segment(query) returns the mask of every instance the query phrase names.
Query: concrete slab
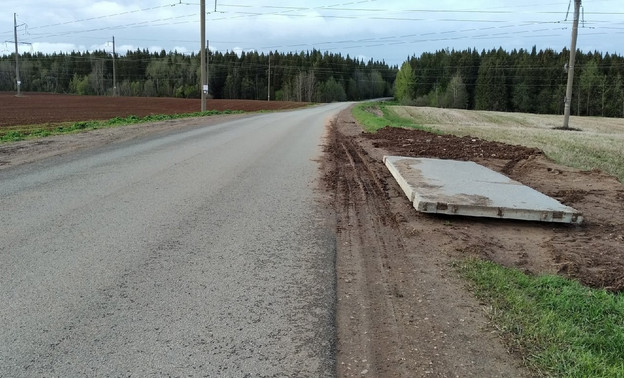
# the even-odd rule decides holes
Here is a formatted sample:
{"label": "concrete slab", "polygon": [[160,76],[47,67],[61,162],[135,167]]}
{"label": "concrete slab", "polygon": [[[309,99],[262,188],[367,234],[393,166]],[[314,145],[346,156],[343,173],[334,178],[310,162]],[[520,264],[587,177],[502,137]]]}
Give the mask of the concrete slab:
{"label": "concrete slab", "polygon": [[562,204],[556,200],[505,176],[473,162],[422,158],[412,158],[397,156],[384,156],[384,162],[409,199],[419,212],[536,221],[580,224],[583,218],[581,212]]}

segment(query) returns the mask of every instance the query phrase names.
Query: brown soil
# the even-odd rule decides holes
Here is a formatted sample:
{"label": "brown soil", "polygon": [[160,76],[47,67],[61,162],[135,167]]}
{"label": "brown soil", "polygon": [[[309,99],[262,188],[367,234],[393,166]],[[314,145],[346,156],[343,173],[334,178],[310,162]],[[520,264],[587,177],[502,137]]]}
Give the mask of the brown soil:
{"label": "brown soil", "polygon": [[[201,110],[201,102],[197,99],[123,97],[78,96],[54,94],[32,93],[27,93],[20,97],[16,97],[13,93],[2,92],[0,96],[0,126],[25,125],[74,121],[99,120],[134,115],[140,117],[156,114],[169,114],[197,112]],[[207,100],[207,110],[237,110],[250,111],[290,109],[305,106],[305,103],[275,101],[231,100]]]}
{"label": "brown soil", "polygon": [[[197,112],[201,109],[200,100],[169,98],[116,97],[78,96],[37,93],[27,93],[20,97],[5,92],[0,94],[0,128],[16,125],[37,125],[48,126],[63,122],[70,122],[92,120],[102,120],[133,115],[141,117],[153,114],[179,114]],[[175,130],[209,125],[227,118],[238,118],[246,115],[219,115],[206,117],[167,121],[96,130],[87,133],[53,136],[42,139],[0,144],[0,169],[44,159],[52,156],[61,155],[77,150],[135,138],[148,134],[166,133]],[[207,100],[207,110],[241,110],[249,112],[265,110],[285,110],[309,105],[306,103],[275,101],[229,100]]]}
{"label": "brown soil", "polygon": [[[440,136],[421,131],[385,128],[374,134],[364,134],[348,112],[343,112],[329,130],[323,167],[325,185],[331,194],[338,236],[337,274],[338,282],[338,376],[477,376],[532,376],[522,365],[521,356],[500,341],[500,337],[487,321],[487,308],[473,298],[451,264],[468,256],[478,256],[533,274],[543,273],[560,274],[580,281],[587,285],[617,291],[624,290],[624,186],[615,179],[600,172],[582,172],[550,162],[539,150],[490,142],[468,137]],[[440,158],[475,161],[560,200],[584,213],[585,221],[582,226],[429,215],[416,212],[381,161],[384,155]]]}

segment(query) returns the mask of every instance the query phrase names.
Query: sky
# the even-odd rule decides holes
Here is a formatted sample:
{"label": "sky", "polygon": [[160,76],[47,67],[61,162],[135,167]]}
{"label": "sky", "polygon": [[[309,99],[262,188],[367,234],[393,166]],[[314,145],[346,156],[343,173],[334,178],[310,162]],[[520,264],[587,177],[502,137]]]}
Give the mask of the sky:
{"label": "sky", "polygon": [[[514,49],[549,48],[559,51],[570,45],[575,0],[463,0],[459,1],[441,0],[289,0],[206,0],[206,34],[211,50],[222,51],[297,52],[315,49],[367,61],[371,59],[399,66],[410,56],[445,49]],[[53,0],[2,0],[0,16],[0,56],[14,53],[14,12],[17,19],[17,36],[20,52],[41,52],[45,53],[104,50],[112,53],[114,37],[116,53],[121,54],[129,50],[172,51],[189,54],[200,50],[200,0]],[[595,51],[624,54],[624,0],[584,0],[577,47],[584,52]]]}

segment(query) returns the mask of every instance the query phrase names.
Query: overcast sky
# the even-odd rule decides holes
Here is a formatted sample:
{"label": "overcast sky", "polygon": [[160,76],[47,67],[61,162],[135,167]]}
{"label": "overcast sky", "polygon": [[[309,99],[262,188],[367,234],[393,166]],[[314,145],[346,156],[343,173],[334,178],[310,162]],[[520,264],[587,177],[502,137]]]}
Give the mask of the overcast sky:
{"label": "overcast sky", "polygon": [[[217,0],[216,13],[214,0],[206,0],[207,37],[212,50],[226,51],[295,52],[316,49],[364,59],[385,60],[388,64],[399,65],[409,56],[447,48],[461,50],[468,48],[488,49],[501,47],[506,50],[537,47],[558,50],[570,45],[574,0],[465,0],[459,1],[385,0]],[[103,1],[81,0],[3,0],[0,16],[0,56],[13,53],[13,14],[17,12],[18,41],[30,44],[20,44],[20,52],[59,52],[104,50],[112,52],[112,40],[114,35],[117,53],[138,49],[161,50],[189,53],[200,51],[200,0],[113,0]],[[584,51],[614,52],[624,56],[624,0],[584,0],[582,23],[579,33],[578,48]]]}

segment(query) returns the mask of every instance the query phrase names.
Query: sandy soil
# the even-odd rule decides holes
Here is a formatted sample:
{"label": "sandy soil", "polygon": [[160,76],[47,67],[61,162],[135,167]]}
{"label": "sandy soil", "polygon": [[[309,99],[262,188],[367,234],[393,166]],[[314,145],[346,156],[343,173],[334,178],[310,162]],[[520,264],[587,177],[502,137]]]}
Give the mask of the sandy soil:
{"label": "sandy soil", "polygon": [[[624,186],[615,179],[600,172],[582,172],[552,163],[538,150],[490,142],[470,137],[439,136],[420,131],[386,128],[375,134],[364,134],[348,113],[343,113],[329,131],[324,166],[324,183],[332,198],[338,236],[337,274],[338,280],[338,376],[479,376],[530,376],[516,351],[505,345],[487,320],[487,308],[475,301],[452,267],[453,262],[469,256],[478,256],[531,273],[561,274],[592,286],[617,291],[624,290]],[[475,161],[545,193],[583,212],[586,222],[580,226],[429,215],[416,212],[381,161],[387,154]]]}

